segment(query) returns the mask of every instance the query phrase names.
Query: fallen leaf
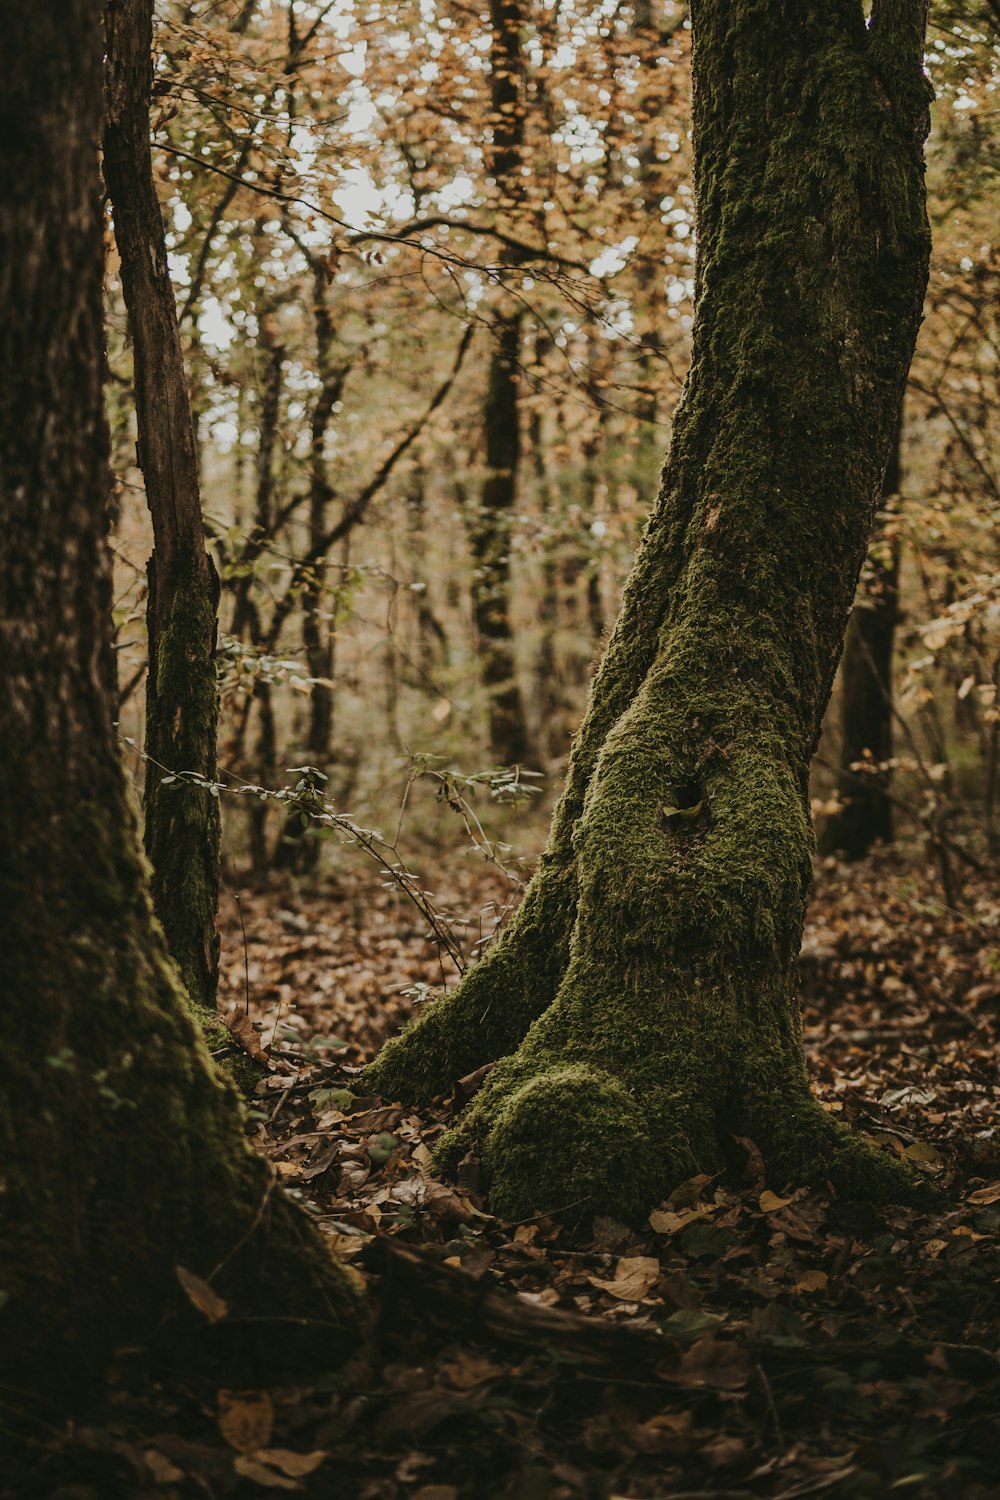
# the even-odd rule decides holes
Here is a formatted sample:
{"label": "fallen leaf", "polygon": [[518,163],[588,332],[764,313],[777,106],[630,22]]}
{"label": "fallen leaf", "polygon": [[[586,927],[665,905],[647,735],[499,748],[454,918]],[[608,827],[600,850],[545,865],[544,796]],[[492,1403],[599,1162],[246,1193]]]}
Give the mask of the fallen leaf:
{"label": "fallen leaf", "polygon": [[972,1192],[968,1196],[968,1201],[980,1205],[988,1205],[1000,1201],[1000,1182]]}
{"label": "fallen leaf", "polygon": [[759,1205],[762,1212],[769,1214],[777,1211],[787,1206],[793,1201],[791,1197],[785,1198],[779,1197],[770,1190],[766,1190],[760,1194]]}
{"label": "fallen leaf", "polygon": [[302,1477],[315,1472],[329,1455],[325,1450],[315,1450],[305,1454],[281,1448],[270,1448],[257,1451],[254,1457],[292,1478]]}
{"label": "fallen leaf", "polygon": [[192,1305],[211,1323],[215,1323],[226,1317],[228,1310],[228,1305],[207,1282],[185,1267],[177,1266],[175,1270],[179,1283]]}
{"label": "fallen leaf", "polygon": [[686,1227],[692,1222],[706,1217],[704,1211],[695,1209],[690,1209],[679,1212],[668,1210],[656,1210],[649,1215],[648,1223],[657,1234],[671,1235]]}
{"label": "fallen leaf", "polygon": [[656,1257],[619,1257],[613,1281],[606,1281],[593,1277],[589,1278],[591,1284],[621,1301],[637,1302],[642,1300],[659,1277],[661,1264]]}
{"label": "fallen leaf", "polygon": [[300,1489],[299,1482],[266,1465],[253,1456],[242,1454],[236,1457],[233,1462],[234,1471],[241,1477],[247,1478],[264,1487],[294,1491]]}
{"label": "fallen leaf", "polygon": [[185,1476],[184,1471],[180,1469],[161,1453],[155,1449],[148,1449],[143,1452],[143,1458],[155,1484],[165,1484],[176,1483],[183,1480]]}
{"label": "fallen leaf", "polygon": [[669,1381],[694,1386],[707,1386],[728,1390],[739,1389],[747,1383],[751,1370],[750,1354],[737,1343],[719,1339],[708,1333],[683,1353],[672,1371],[661,1367],[661,1372]]}
{"label": "fallen leaf", "polygon": [[939,1152],[929,1142],[918,1141],[907,1146],[904,1154],[907,1159],[922,1164],[933,1166],[939,1166],[943,1164],[943,1160]]}
{"label": "fallen leaf", "polygon": [[483,1357],[461,1350],[455,1359],[441,1368],[451,1384],[462,1390],[470,1390],[505,1373],[504,1367],[498,1365]]}
{"label": "fallen leaf", "polygon": [[222,1017],[224,1024],[246,1053],[255,1061],[262,1063],[268,1063],[268,1054],[261,1045],[258,1028],[260,1023],[254,1023],[246,1012],[238,1007],[234,1007]]}
{"label": "fallen leaf", "polygon": [[795,1283],[795,1291],[805,1293],[827,1291],[829,1280],[827,1272],[817,1270],[808,1270]]}
{"label": "fallen leaf", "polygon": [[218,1408],[217,1423],[220,1433],[230,1446],[243,1454],[255,1453],[267,1445],[273,1432],[274,1413],[271,1398],[266,1391],[238,1391],[219,1390],[217,1401]]}

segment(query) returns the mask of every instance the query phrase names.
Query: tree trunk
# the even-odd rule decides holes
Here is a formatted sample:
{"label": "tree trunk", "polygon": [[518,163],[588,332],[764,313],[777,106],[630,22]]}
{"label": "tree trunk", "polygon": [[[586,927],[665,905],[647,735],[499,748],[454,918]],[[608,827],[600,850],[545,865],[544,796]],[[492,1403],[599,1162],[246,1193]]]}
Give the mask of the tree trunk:
{"label": "tree trunk", "polygon": [[218,703],[215,651],[219,582],[205,546],[194,427],[183,362],[161,213],[152,177],[149,110],[152,75],[152,0],[108,0],[105,10],[104,176],[111,199],[134,352],[134,384],[139,440],[138,455],[154,530],[154,550],[148,565],[147,623],[149,643],[146,713],[145,846],[151,861],[154,905],[190,997],[208,1013],[214,1013],[220,948],[216,927],[221,829],[218,799],[203,786],[182,779],[163,784],[167,773],[194,772],[209,782],[215,782]]}
{"label": "tree trunk", "polygon": [[[70,0],[56,8],[2,1],[4,33],[18,62],[5,83],[0,140],[0,358],[19,378],[6,383],[0,403],[0,491],[5,529],[0,565],[0,917],[7,1043],[0,1103],[0,1288],[5,1382],[60,1390],[102,1371],[115,1347],[177,1337],[222,1354],[240,1344],[240,1378],[246,1378],[265,1344],[269,1362],[287,1355],[292,1329],[341,1352],[358,1319],[355,1298],[312,1225],[277,1189],[266,1165],[248,1149],[234,1093],[216,1074],[197,1034],[152,908],[113,723],[110,562],[105,537],[109,492],[108,439],[103,407],[102,240],[97,158],[101,105],[101,33],[99,0]],[[212,1327],[182,1293],[178,1268],[210,1282],[229,1312]]]}
{"label": "tree trunk", "polygon": [[[472,597],[481,679],[488,695],[490,747],[495,759],[506,765],[525,761],[529,751],[525,713],[517,675],[510,616],[510,545],[520,452],[519,386],[521,309],[498,313],[495,328],[496,343],[490,361],[484,425],[487,473],[479,509],[474,518],[470,538],[474,561]],[[494,179],[500,211],[512,209],[522,196],[521,168],[524,139],[520,0],[492,0],[490,176]]]}
{"label": "tree trunk", "polygon": [[452,993],[437,1000],[368,1070],[367,1083],[393,1096],[426,1097],[487,1060],[503,1058],[438,1155],[448,1165],[470,1149],[481,1155],[497,1210],[516,1218],[537,1209],[638,1214],[692,1170],[718,1171],[737,1134],[759,1142],[775,1178],[831,1179],[847,1190],[891,1192],[903,1175],[887,1158],[837,1126],[808,1092],[795,977],[813,849],[807,776],[866,548],[920,316],[930,250],[921,166],[929,94],[922,73],[923,0],[876,0],[870,30],[857,0],[739,0],[725,7],[700,0],[692,7],[698,259],[693,359],[661,486],[584,718],[542,863],[508,932]]}
{"label": "tree trunk", "polygon": [[[278,335],[274,310],[267,308],[259,311],[259,343],[264,359],[264,366],[259,407],[259,435],[257,459],[254,537],[269,538],[273,531],[274,466],[281,406],[281,395],[285,349]],[[258,783],[267,788],[274,788],[277,772],[277,738],[271,681],[261,675],[255,685],[252,703],[257,709],[257,736],[254,749],[254,774]],[[269,868],[270,855],[268,835],[270,803],[253,799],[248,806],[248,838],[251,866],[257,874]],[[253,645],[261,649],[264,634],[257,609],[251,594],[253,574],[249,572],[240,581],[234,606],[232,634],[239,637],[246,630]],[[258,224],[258,240],[263,242],[263,228]]]}
{"label": "tree trunk", "polygon": [[[313,276],[313,317],[316,340],[316,366],[322,383],[310,419],[309,482],[309,549],[319,550],[328,527],[328,510],[332,495],[325,449],[327,432],[350,367],[334,363],[334,331],[327,300],[327,266],[317,258],[311,265]],[[307,763],[325,775],[330,757],[334,699],[331,677],[333,666],[333,630],[323,619],[322,603],[326,592],[326,557],[320,553],[305,576],[302,589],[302,639],[311,682],[305,753]],[[303,836],[309,830],[300,813],[290,812],[274,857],[279,867],[315,868],[320,845],[316,839]]]}
{"label": "tree trunk", "polygon": [[[823,852],[840,852],[849,862],[863,858],[876,842],[890,843],[893,835],[892,772],[885,768],[893,754],[893,702],[892,659],[898,611],[899,546],[895,538],[870,556],[872,579],[851,617],[841,667],[841,740],[837,796],[841,809],[829,818],[822,831],[820,842]],[[899,493],[901,474],[901,430],[899,426],[883,484],[884,498]]]}
{"label": "tree trunk", "polygon": [[491,357],[485,426],[487,477],[483,487],[480,508],[473,521],[470,538],[473,557],[472,601],[481,679],[489,698],[489,735],[492,754],[502,764],[525,762],[529,752],[522,694],[518,685],[510,615],[510,545],[520,449],[518,398],[520,314],[516,313],[498,319],[499,342]]}

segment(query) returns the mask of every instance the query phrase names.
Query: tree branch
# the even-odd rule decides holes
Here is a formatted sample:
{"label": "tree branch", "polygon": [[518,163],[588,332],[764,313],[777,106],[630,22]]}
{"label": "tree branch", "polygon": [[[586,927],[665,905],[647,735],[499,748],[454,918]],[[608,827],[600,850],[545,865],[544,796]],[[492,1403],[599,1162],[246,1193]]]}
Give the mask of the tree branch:
{"label": "tree branch", "polygon": [[395,446],[368,484],[344,510],[337,523],[316,541],[295,565],[288,588],[276,606],[267,637],[267,649],[272,650],[279,637],[281,629],[295,603],[296,593],[308,571],[340,540],[362,521],[371,502],[383,487],[398,462],[420,435],[433,415],[448,396],[458,375],[474,334],[474,324],[469,324],[464,329],[451,370],[423,414]]}

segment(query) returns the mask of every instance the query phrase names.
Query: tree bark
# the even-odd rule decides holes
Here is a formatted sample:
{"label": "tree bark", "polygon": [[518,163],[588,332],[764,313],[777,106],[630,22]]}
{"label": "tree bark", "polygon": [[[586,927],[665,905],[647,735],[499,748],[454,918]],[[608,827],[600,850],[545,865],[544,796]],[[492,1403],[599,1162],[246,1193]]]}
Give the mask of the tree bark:
{"label": "tree bark", "polygon": [[738,1135],[757,1140],[776,1179],[833,1180],[846,1190],[886,1194],[902,1189],[903,1173],[887,1158],[839,1127],[810,1095],[803,1062],[796,970],[813,849],[807,777],[872,523],[919,321],[930,249],[921,164],[929,93],[921,71],[924,7],[920,0],[877,0],[869,28],[858,0],[698,0],[692,7],[698,253],[693,358],[658,496],[576,742],[546,851],[518,915],[496,947],[368,1068],[367,1084],[401,1098],[427,1097],[485,1061],[502,1058],[437,1157],[447,1167],[471,1149],[482,1158],[497,1210],[516,1218],[535,1210],[639,1214],[692,1170],[718,1171]]}
{"label": "tree bark", "polygon": [[145,846],[151,861],[154,904],[190,997],[209,1014],[215,1011],[219,950],[216,927],[221,829],[219,802],[206,787],[183,779],[164,782],[167,773],[194,772],[209,782],[215,782],[218,702],[215,654],[219,581],[205,545],[194,424],[186,381],[160,207],[153,180],[149,114],[152,77],[152,0],[108,0],[105,10],[104,175],[112,205],[134,353],[134,385],[139,440],[138,451],[154,533],[154,550],[148,565],[147,625],[149,644],[146,709]]}
{"label": "tree bark", "polygon": [[[325,449],[328,429],[348,375],[349,366],[335,361],[334,329],[327,300],[327,267],[317,257],[310,262],[313,280],[313,318],[316,342],[316,365],[321,384],[310,418],[309,481],[309,548],[318,549],[328,528],[329,505],[333,495]],[[335,694],[332,685],[334,627],[323,620],[322,602],[327,592],[325,555],[319,554],[304,577],[301,596],[302,639],[311,682],[305,752],[307,763],[325,775],[330,758]],[[289,813],[275,856],[278,867],[315,868],[320,845],[315,838],[305,837],[308,827],[300,812]]]}
{"label": "tree bark", "polygon": [[[847,632],[841,669],[841,737],[837,794],[841,809],[829,818],[822,830],[820,842],[823,852],[840,852],[849,862],[863,858],[876,843],[890,844],[893,834],[892,772],[885,768],[893,755],[893,695],[892,662],[898,611],[899,546],[895,538],[870,556],[872,577],[864,596],[855,606]],[[901,430],[899,426],[882,486],[885,499],[899,493],[901,474]]]}
{"label": "tree bark", "polygon": [[479,509],[473,519],[470,538],[473,558],[472,601],[481,679],[488,695],[490,749],[500,764],[524,763],[529,752],[524,706],[518,681],[510,614],[510,544],[520,451],[518,387],[519,371],[520,313],[499,317],[497,325],[498,343],[491,356],[485,420],[485,437],[487,472]]}
{"label": "tree bark", "polygon": [[[247,1146],[235,1094],[214,1071],[188,1010],[153,910],[113,722],[110,559],[105,537],[110,475],[103,397],[102,231],[97,152],[101,112],[101,14],[98,0],[70,0],[56,8],[2,0],[0,18],[15,58],[0,108],[0,358],[19,375],[0,396],[0,494],[6,528],[0,570],[0,919],[8,1039],[0,1101],[0,1305],[5,1382],[79,1394],[81,1378],[100,1375],[114,1349],[172,1337],[221,1356],[239,1349],[241,1379],[257,1364],[254,1349],[285,1364],[294,1339],[342,1352],[358,1323],[355,1295],[313,1228]],[[208,1282],[229,1309],[214,1327],[194,1312],[181,1287],[178,1267]]]}
{"label": "tree bark", "polygon": [[[526,718],[518,679],[510,616],[510,544],[521,448],[519,398],[521,308],[498,313],[489,370],[484,426],[487,473],[478,510],[473,517],[470,538],[474,562],[472,596],[481,678],[488,696],[490,748],[496,759],[506,765],[525,761],[529,752]],[[521,196],[521,169],[524,139],[520,0],[492,0],[491,95],[492,137],[488,161],[501,210],[513,207]]]}

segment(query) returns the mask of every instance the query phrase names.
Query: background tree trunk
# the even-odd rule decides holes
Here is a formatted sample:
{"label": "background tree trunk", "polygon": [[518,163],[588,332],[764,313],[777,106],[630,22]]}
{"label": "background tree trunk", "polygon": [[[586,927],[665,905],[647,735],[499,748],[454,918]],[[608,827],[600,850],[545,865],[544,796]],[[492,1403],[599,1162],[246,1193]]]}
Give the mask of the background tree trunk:
{"label": "background tree trunk", "polygon": [[[893,647],[898,614],[899,543],[895,538],[885,544],[880,539],[869,559],[872,575],[864,596],[854,607],[847,633],[841,669],[841,737],[837,794],[841,809],[827,820],[819,841],[824,852],[841,852],[848,861],[862,859],[878,841],[887,845],[893,838],[893,808],[891,793],[892,770],[880,770],[893,755]],[[901,427],[897,427],[896,437],[883,482],[884,499],[899,493],[901,478]]]}
{"label": "background tree trunk", "polygon": [[[498,313],[495,324],[495,344],[490,361],[484,427],[487,472],[479,510],[473,518],[470,538],[474,561],[472,596],[481,678],[488,695],[490,747],[495,759],[506,765],[525,761],[529,752],[527,728],[513,644],[510,614],[510,544],[521,448],[519,398],[521,309]],[[523,69],[520,33],[522,22],[519,0],[492,0],[491,95],[492,142],[489,151],[489,171],[495,182],[500,212],[511,209],[522,196],[520,173],[524,140],[524,107],[520,92]]]}
{"label": "background tree trunk", "polygon": [[694,353],[662,483],[577,742],[546,852],[517,918],[488,957],[387,1049],[366,1074],[371,1085],[399,1097],[417,1097],[506,1052],[438,1158],[451,1165],[469,1149],[482,1156],[498,1211],[516,1218],[535,1209],[639,1213],[692,1170],[718,1171],[737,1134],[758,1140],[778,1178],[832,1179],[850,1191],[887,1193],[901,1188],[902,1174],[888,1159],[838,1127],[808,1093],[795,976],[813,848],[807,776],[865,552],[920,317],[930,247],[921,170],[928,97],[921,69],[925,6],[876,0],[870,30],[854,0],[743,0],[722,8],[702,0],[692,8],[698,254]]}
{"label": "background tree trunk", "polygon": [[[101,103],[100,7],[95,0],[69,0],[59,8],[3,2],[1,19],[19,65],[10,73],[0,115],[0,359],[19,379],[5,383],[0,401],[0,488],[6,529],[0,564],[0,933],[8,1041],[0,1103],[0,1283],[5,1293],[0,1319],[5,1382],[54,1389],[102,1372],[115,1346],[177,1336],[206,1339],[217,1355],[239,1348],[242,1379],[266,1344],[269,1368],[289,1353],[288,1329],[301,1329],[327,1358],[358,1327],[355,1297],[312,1226],[276,1187],[266,1165],[248,1149],[235,1096],[214,1071],[191,1019],[151,905],[112,717],[111,576],[105,534],[109,490],[108,441],[103,404],[102,234],[97,158]],[[231,1311],[211,1331],[183,1296],[177,1267],[209,1281]]]}
{"label": "background tree trunk", "polygon": [[104,174],[111,200],[134,351],[134,384],[139,441],[138,451],[154,533],[154,550],[148,565],[147,625],[149,644],[146,709],[145,845],[153,867],[153,900],[188,993],[207,1013],[214,1013],[220,943],[216,930],[221,830],[219,802],[205,787],[182,779],[163,784],[167,773],[194,772],[209,782],[215,782],[218,702],[215,654],[219,581],[205,545],[194,426],[185,375],[161,213],[152,175],[149,109],[152,78],[152,0],[109,0],[105,10]]}

